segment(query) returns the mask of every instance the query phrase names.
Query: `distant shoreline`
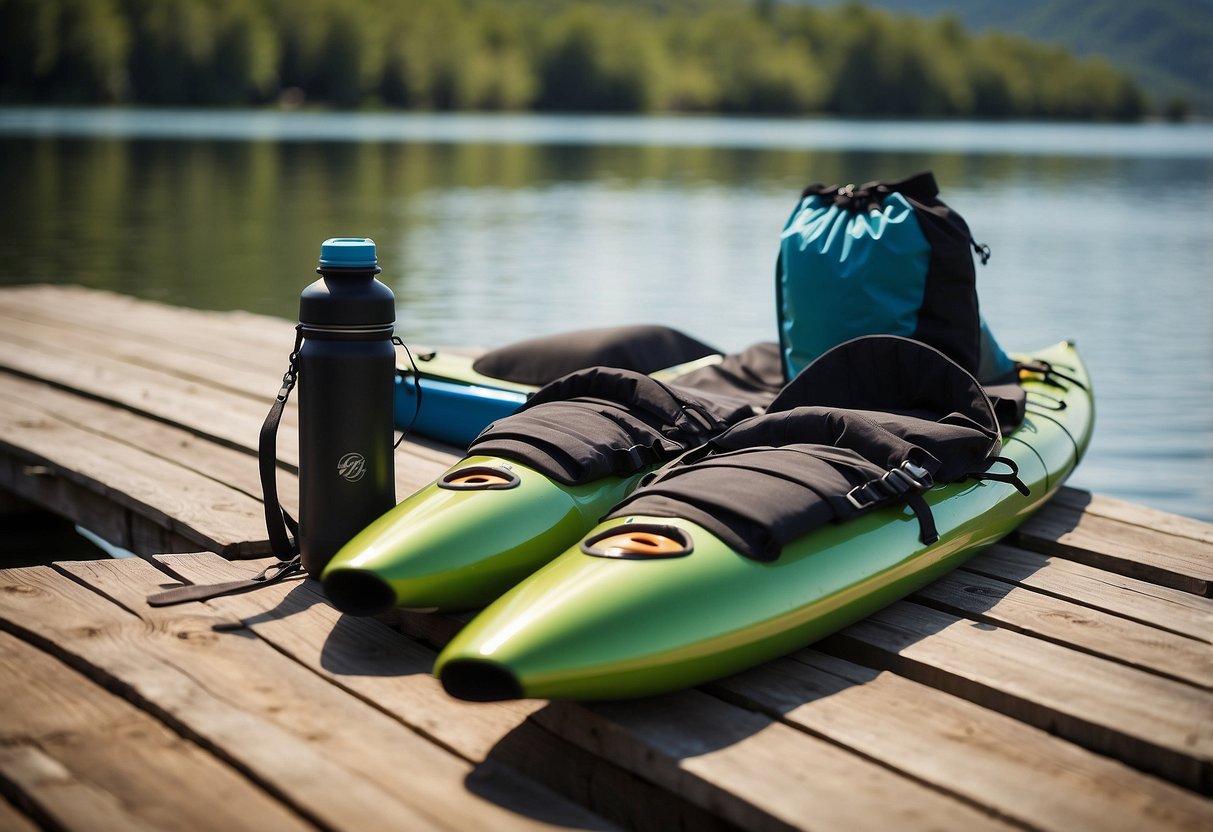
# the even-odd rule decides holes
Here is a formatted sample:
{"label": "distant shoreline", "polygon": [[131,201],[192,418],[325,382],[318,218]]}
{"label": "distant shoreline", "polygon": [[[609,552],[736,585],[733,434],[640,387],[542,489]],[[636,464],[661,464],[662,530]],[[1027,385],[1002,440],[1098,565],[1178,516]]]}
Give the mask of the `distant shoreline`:
{"label": "distant shoreline", "polygon": [[1156,120],[1128,123],[1005,120],[840,118],[835,116],[797,117],[686,114],[428,113],[380,111],[306,110],[285,111],[275,108],[28,107],[0,106],[0,137],[54,137],[307,142],[395,142],[688,147],[770,150],[862,150],[982,154],[1015,153],[1085,157],[1152,157],[1213,158],[1213,121],[1195,121],[1177,124]]}

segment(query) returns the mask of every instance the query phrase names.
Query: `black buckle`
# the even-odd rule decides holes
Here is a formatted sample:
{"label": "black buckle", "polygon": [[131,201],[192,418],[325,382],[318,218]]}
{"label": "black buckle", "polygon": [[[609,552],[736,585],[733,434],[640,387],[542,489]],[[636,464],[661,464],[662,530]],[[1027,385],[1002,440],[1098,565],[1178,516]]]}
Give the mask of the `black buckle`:
{"label": "black buckle", "polygon": [[713,433],[719,428],[719,423],[700,405],[688,402],[679,402],[679,408],[684,417],[682,425],[676,426],[692,436],[701,436]]}
{"label": "black buckle", "polygon": [[656,461],[652,448],[637,444],[625,449],[619,448],[612,451],[612,465],[614,472],[617,476],[626,477],[632,475]]}
{"label": "black buckle", "polygon": [[293,372],[289,371],[283,375],[282,385],[275,399],[280,402],[285,402],[296,383],[296,378]]}
{"label": "black buckle", "polygon": [[899,467],[889,470],[881,477],[856,486],[845,497],[855,509],[861,511],[883,502],[911,493],[918,493],[930,489],[934,484],[932,476],[928,470],[910,460],[905,460]]}

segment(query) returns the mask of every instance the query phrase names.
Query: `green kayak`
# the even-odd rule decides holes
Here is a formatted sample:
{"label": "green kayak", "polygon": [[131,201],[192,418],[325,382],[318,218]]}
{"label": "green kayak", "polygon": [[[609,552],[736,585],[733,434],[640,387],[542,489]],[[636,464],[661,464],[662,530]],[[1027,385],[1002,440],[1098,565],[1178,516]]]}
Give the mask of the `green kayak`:
{"label": "green kayak", "polygon": [[328,599],[342,612],[368,616],[395,607],[429,610],[461,610],[481,607],[576,542],[635,487],[643,475],[754,412],[752,406],[734,401],[726,404],[668,385],[654,376],[618,368],[597,367],[571,372],[535,392],[516,412],[496,421],[477,435],[463,461],[371,523],[337,552],[320,576]]}
{"label": "green kayak", "polygon": [[321,575],[327,598],[342,612],[366,616],[397,607],[430,611],[480,608],[574,543],[637,484],[644,470],[628,477],[610,476],[582,485],[564,485],[519,462],[488,456],[469,456],[372,523],[339,550]]}
{"label": "green kayak", "polygon": [[1012,460],[1031,495],[1025,497],[1009,482],[972,479],[934,487],[923,495],[934,518],[939,540],[922,544],[915,515],[901,505],[878,509],[842,524],[827,524],[791,542],[777,559],[766,563],[741,556],[700,525],[682,518],[621,516],[597,525],[586,538],[506,593],[474,619],[440,654],[433,671],[451,695],[472,700],[527,698],[608,699],[645,696],[702,683],[775,658],[840,629],[931,582],[1018,526],[1056,492],[1083,454],[1093,431],[1094,409],[1087,372],[1073,344],[1065,342],[1024,357],[1050,363],[1060,375],[1028,375],[1022,382],[1027,394],[1027,418],[1002,442],[1001,457]]}

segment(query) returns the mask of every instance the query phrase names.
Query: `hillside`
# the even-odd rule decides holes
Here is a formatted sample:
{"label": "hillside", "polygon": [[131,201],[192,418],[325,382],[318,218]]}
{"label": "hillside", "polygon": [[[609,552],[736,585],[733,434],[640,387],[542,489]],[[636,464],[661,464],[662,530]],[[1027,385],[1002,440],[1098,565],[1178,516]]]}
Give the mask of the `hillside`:
{"label": "hillside", "polygon": [[[1213,0],[979,0],[865,0],[866,5],[898,13],[933,16],[952,14],[973,31],[1000,30],[1066,46],[1079,56],[1101,55],[1132,74],[1154,100],[1156,108],[1174,98],[1184,98],[1196,113],[1213,114]],[[843,0],[798,0],[807,4],[824,7],[841,5]]]}

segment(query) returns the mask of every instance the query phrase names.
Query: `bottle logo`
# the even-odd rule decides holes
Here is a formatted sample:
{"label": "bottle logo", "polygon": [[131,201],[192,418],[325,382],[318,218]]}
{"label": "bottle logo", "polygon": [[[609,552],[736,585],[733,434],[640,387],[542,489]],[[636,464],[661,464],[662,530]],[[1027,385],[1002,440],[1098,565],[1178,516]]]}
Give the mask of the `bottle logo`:
{"label": "bottle logo", "polygon": [[362,454],[354,452],[350,452],[341,457],[337,465],[337,473],[344,479],[350,482],[357,482],[365,475],[367,467],[365,458]]}

